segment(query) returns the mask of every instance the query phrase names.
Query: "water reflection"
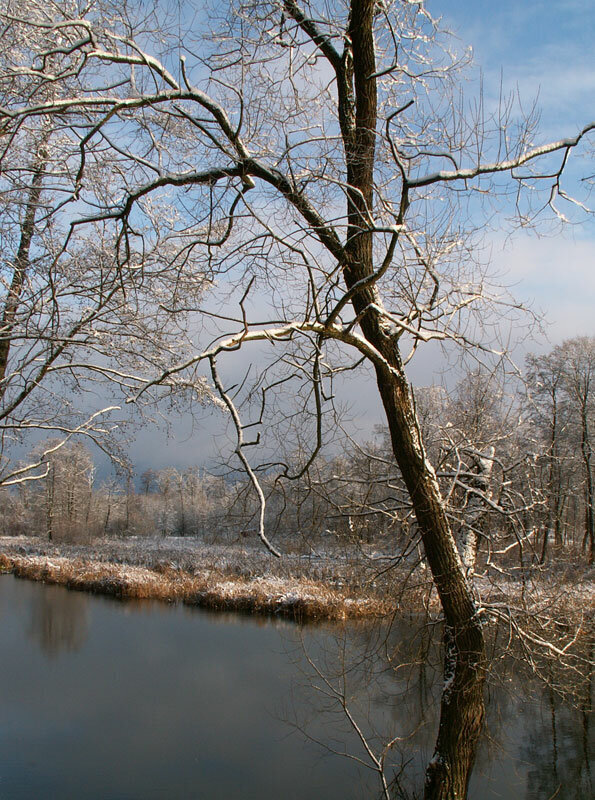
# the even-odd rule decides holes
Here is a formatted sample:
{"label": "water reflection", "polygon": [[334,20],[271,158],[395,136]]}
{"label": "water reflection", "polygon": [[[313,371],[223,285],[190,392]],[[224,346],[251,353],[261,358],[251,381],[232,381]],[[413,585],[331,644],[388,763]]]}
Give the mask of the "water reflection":
{"label": "water reflection", "polygon": [[[320,720],[320,716],[334,717],[333,730],[344,731],[356,725],[362,742],[347,755],[361,759],[374,771],[382,760],[385,781],[393,798],[419,798],[423,796],[424,776],[433,751],[444,685],[439,632],[419,620],[396,621],[388,627],[352,626],[328,641],[317,659],[309,657],[310,669],[302,678],[309,688],[308,709],[293,709],[292,723],[308,733],[308,720]],[[469,798],[500,798],[507,795],[532,800],[554,797],[560,800],[585,800],[594,796],[590,760],[593,754],[592,703],[592,679],[581,696],[575,695],[573,703],[565,702],[550,688],[535,683],[513,660],[501,663],[499,671],[492,674],[487,698],[486,721],[469,787]],[[303,636],[304,651],[315,648],[315,636]],[[382,779],[378,773],[378,797],[383,795]],[[451,797],[447,789],[441,796]]]}
{"label": "water reflection", "polygon": [[53,657],[61,652],[71,652],[79,650],[85,642],[88,628],[88,596],[77,592],[71,592],[61,587],[52,587],[49,591],[37,593],[34,598],[31,605],[31,619],[28,632],[31,638],[38,643],[42,651]]}
{"label": "water reflection", "polygon": [[521,753],[529,764],[526,800],[537,800],[554,795],[561,800],[582,800],[595,796],[590,764],[594,753],[594,741],[592,726],[592,684],[578,710],[569,708],[550,690],[544,690],[541,707],[536,708]]}
{"label": "water reflection", "polygon": [[[156,605],[131,605],[5,577],[0,578],[0,621],[3,724],[0,728],[0,797],[11,800],[39,797],[134,800],[157,798],[224,797],[228,800],[304,799],[349,800],[379,797],[382,789],[378,774],[372,770],[363,739],[377,757],[385,751],[385,773],[391,798],[421,798],[427,762],[433,754],[443,682],[439,632],[420,619],[399,620],[391,626],[308,627],[301,630],[287,622]],[[468,796],[474,800],[507,797],[534,800],[548,798],[558,791],[557,800],[582,800],[592,795],[588,758],[592,745],[591,716],[592,686],[577,709],[562,703],[557,696],[540,689],[518,673],[504,671],[488,693],[487,722]],[[359,726],[359,734],[348,719],[347,709]],[[338,755],[321,756],[321,745]],[[303,730],[318,744],[304,743]],[[301,730],[292,737],[288,722]]]}

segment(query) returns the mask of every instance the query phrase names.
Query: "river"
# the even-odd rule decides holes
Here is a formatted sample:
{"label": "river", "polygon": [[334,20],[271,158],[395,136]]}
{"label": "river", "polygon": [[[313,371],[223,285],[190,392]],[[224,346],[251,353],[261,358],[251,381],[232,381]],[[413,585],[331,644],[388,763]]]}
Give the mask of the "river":
{"label": "river", "polygon": [[[304,629],[286,621],[199,610],[156,603],[125,603],[5,576],[0,577],[1,704],[0,745],[0,799],[140,800],[185,798],[354,800],[379,797],[379,779],[371,769],[328,748],[366,759],[364,749],[328,690],[346,691],[349,707],[375,747],[385,735],[404,737],[393,750],[394,765],[403,764],[402,787],[420,785],[434,745],[439,680],[422,661],[417,622],[402,621],[390,634],[406,644],[401,661],[416,665],[396,672],[378,668],[378,659],[361,655],[383,650],[385,634],[366,626],[310,626]],[[593,743],[588,698],[578,710],[563,704],[547,690],[510,677],[490,692],[487,730],[470,788],[471,799],[545,800],[557,791],[556,800],[586,800],[592,793],[588,755]]]}

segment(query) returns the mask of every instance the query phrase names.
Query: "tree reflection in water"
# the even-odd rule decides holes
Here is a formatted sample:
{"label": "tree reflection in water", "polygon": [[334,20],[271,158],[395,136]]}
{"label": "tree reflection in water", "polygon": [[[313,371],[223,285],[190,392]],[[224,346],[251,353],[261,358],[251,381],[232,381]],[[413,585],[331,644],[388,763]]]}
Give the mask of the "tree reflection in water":
{"label": "tree reflection in water", "polygon": [[[303,676],[309,686],[310,708],[291,708],[290,721],[311,739],[308,721],[327,717],[334,736],[332,742],[317,740],[325,748],[358,760],[379,774],[379,797],[404,800],[433,796],[424,779],[429,761],[435,757],[436,730],[453,720],[439,719],[439,709],[444,708],[444,692],[451,688],[443,682],[443,651],[439,626],[421,625],[413,619],[393,621],[392,625],[348,625],[320,650],[318,636],[306,628],[301,635],[309,666]],[[512,656],[491,669],[486,692],[486,724],[478,744],[475,765],[468,792],[470,798],[496,798],[508,795],[529,800],[541,800],[555,796],[556,800],[584,800],[594,795],[589,756],[593,752],[592,709],[592,677],[562,699],[551,686],[561,684],[560,676],[552,674],[550,683],[540,683]],[[445,800],[463,800],[462,796],[446,789]],[[456,740],[461,732],[451,728],[441,733]],[[463,760],[476,745],[471,741]],[[463,717],[466,709],[459,706],[458,715]]]}
{"label": "tree reflection in water", "polygon": [[522,755],[530,765],[526,800],[537,800],[554,795],[561,800],[583,800],[595,796],[595,789],[591,772],[590,761],[595,751],[592,724],[592,700],[593,684],[592,679],[586,685],[578,708],[567,705],[548,686],[543,690],[541,706],[534,709],[533,722],[522,748]]}
{"label": "tree reflection in water", "polygon": [[[293,661],[301,665],[309,690],[296,692],[295,708],[285,714],[299,728],[329,750],[354,758],[377,773],[378,796],[395,800],[422,800],[428,761],[434,756],[443,688],[442,627],[417,617],[396,619],[390,624],[304,627]],[[562,699],[552,687],[570,684],[561,671],[549,663],[546,682],[538,684],[512,655],[491,668],[486,693],[486,724],[479,745],[468,794],[474,800],[490,800],[507,796],[527,800],[584,800],[593,796],[593,782],[589,758],[593,748],[592,713],[593,677],[575,688],[571,698]],[[88,633],[90,597],[56,587],[37,587],[31,598],[28,634],[49,657],[82,648]],[[216,615],[217,625],[236,622],[235,616]],[[284,636],[295,643],[296,628],[284,625]],[[302,647],[310,661],[303,661]]]}
{"label": "tree reflection in water", "polygon": [[42,591],[34,595],[31,607],[31,619],[28,633],[31,639],[38,643],[42,651],[53,657],[61,652],[71,652],[79,650],[85,642],[88,630],[88,597],[82,593],[72,591],[58,587],[48,587],[50,591]]}

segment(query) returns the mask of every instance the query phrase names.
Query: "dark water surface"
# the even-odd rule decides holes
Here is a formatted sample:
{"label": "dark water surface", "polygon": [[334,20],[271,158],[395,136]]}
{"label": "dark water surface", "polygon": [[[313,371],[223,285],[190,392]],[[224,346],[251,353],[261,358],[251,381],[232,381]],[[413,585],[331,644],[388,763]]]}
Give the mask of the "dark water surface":
{"label": "dark water surface", "polygon": [[[0,576],[0,799],[30,798],[136,800],[187,798],[352,800],[379,797],[377,776],[356,762],[327,752],[292,727],[294,721],[331,748],[365,757],[361,746],[332,701],[308,685],[303,672],[311,672],[302,648],[303,640],[312,659],[330,675],[342,656],[347,672],[350,703],[374,745],[373,730],[409,737],[395,752],[395,763],[409,762],[403,784],[421,786],[426,761],[431,757],[436,729],[436,687],[422,664],[402,680],[388,673],[370,675],[368,661],[351,665],[372,634],[353,630],[345,643],[338,628],[309,628],[304,632],[291,623],[156,604],[130,604],[6,577]],[[557,791],[557,800],[590,798],[592,787],[588,759],[592,739],[587,709],[568,709],[545,691],[534,692],[521,682],[496,692],[489,711],[488,738],[483,744],[470,792],[472,800],[497,798],[543,800]],[[316,675],[311,682],[328,693],[324,680]],[[404,639],[409,633],[407,622],[397,632]],[[343,681],[332,679],[331,687],[342,689]]]}

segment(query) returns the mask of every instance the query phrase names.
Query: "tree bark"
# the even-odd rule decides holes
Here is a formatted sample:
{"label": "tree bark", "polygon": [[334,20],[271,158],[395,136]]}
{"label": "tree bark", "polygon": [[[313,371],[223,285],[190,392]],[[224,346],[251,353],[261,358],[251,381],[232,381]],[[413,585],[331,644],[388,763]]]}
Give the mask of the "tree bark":
{"label": "tree bark", "polygon": [[[446,623],[445,671],[446,687],[442,699],[440,724],[434,757],[428,768],[425,793],[427,800],[465,798],[484,714],[483,690],[484,676],[484,639],[473,596],[449,526],[435,473],[425,454],[411,390],[405,374],[393,332],[379,310],[381,303],[376,287],[370,284],[354,293],[352,303],[365,337],[383,357],[387,365],[376,365],[376,377],[389,429],[393,451],[412,500],[429,567],[443,607]],[[350,106],[349,93],[339,108],[346,158],[348,185],[348,232],[345,247],[348,261],[343,270],[348,290],[374,273],[373,236],[368,223],[374,205],[373,182],[377,113],[376,67],[373,30],[374,0],[352,0],[348,39],[351,43],[355,114]],[[402,212],[406,212],[407,200],[404,186]],[[350,63],[348,56],[342,63]]]}
{"label": "tree bark", "polygon": [[589,565],[593,565],[594,561],[595,533],[595,523],[594,492],[591,460],[592,456],[591,443],[589,427],[588,391],[585,388],[585,394],[584,401],[581,406],[581,449],[583,460],[585,475],[585,532],[584,543],[588,544],[589,550],[588,561]]}
{"label": "tree bark", "polygon": [[4,395],[5,389],[4,381],[10,352],[12,332],[13,331],[23,289],[29,268],[31,244],[35,231],[36,214],[38,209],[45,171],[45,139],[40,149],[40,158],[33,172],[33,179],[29,190],[24,217],[21,228],[21,234],[18,251],[14,263],[14,268],[10,287],[5,301],[0,324],[0,398]]}
{"label": "tree bark", "polygon": [[[467,506],[464,531],[461,544],[461,557],[469,579],[473,577],[475,571],[480,541],[479,537],[482,529],[486,527],[486,514],[485,505],[481,496],[473,492],[468,492]],[[495,448],[491,446],[482,453],[474,454],[474,469],[477,477],[469,479],[469,486],[479,491],[487,498],[491,497],[490,485],[495,453]]]}

